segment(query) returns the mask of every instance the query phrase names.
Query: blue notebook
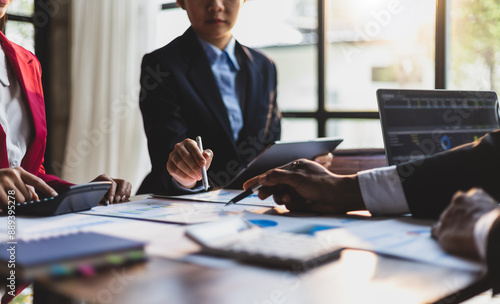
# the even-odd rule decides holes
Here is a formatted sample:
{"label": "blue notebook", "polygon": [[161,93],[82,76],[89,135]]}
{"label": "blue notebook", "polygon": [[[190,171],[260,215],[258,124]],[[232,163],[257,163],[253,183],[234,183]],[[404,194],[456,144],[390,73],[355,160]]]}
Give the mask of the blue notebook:
{"label": "blue notebook", "polygon": [[144,248],[144,243],[126,239],[89,232],[79,232],[77,233],[27,241],[17,241],[17,243],[0,243],[0,272],[9,275],[14,269],[16,278],[27,280],[40,277],[57,277],[75,274],[92,275],[100,268],[108,266],[116,266],[145,259]]}

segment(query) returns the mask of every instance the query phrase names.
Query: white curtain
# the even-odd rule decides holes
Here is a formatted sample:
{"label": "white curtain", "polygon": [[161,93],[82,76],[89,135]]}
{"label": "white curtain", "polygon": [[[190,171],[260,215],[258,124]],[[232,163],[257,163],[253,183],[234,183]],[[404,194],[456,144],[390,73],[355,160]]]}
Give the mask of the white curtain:
{"label": "white curtain", "polygon": [[101,173],[106,173],[112,177],[127,179],[133,184],[133,193],[137,190],[142,180],[150,168],[149,159],[140,111],[138,106],[140,86],[139,82],[141,61],[144,54],[154,49],[155,39],[156,18],[159,8],[157,0],[72,0],[72,94],[68,138],[62,174],[63,178],[74,183],[88,182]]}

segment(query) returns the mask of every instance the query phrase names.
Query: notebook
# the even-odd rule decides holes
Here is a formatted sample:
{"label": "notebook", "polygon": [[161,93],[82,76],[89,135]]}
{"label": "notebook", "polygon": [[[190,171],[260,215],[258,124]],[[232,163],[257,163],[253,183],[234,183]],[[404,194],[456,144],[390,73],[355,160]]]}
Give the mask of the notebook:
{"label": "notebook", "polygon": [[377,97],[386,155],[388,165],[394,165],[408,161],[420,159],[474,141],[489,132],[499,128],[498,107],[498,99],[496,93],[492,91],[465,91],[443,90],[408,90],[378,89]]}
{"label": "notebook", "polygon": [[145,260],[144,243],[126,239],[89,232],[78,232],[76,233],[24,241],[6,242],[0,243],[0,273],[9,276],[13,275],[15,279],[28,280],[43,277],[58,277],[76,274],[85,275],[91,275],[101,267],[122,265],[133,262]]}

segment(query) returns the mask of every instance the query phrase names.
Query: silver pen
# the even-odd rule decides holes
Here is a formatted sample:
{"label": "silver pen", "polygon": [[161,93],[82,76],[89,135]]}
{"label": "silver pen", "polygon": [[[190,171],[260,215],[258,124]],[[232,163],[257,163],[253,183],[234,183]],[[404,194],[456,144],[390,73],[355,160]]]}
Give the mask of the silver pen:
{"label": "silver pen", "polygon": [[[202,169],[202,180],[203,186],[206,192],[208,190],[209,186],[208,178],[207,173],[206,166],[203,166]],[[201,153],[203,153],[203,149],[202,140],[200,136],[196,136],[196,141]]]}

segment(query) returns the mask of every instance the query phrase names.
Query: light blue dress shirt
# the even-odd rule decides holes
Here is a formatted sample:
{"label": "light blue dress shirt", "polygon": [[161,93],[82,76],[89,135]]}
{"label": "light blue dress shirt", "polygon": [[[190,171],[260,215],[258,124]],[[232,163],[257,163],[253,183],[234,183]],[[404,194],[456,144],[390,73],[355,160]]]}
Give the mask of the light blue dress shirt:
{"label": "light blue dress shirt", "polygon": [[241,130],[243,127],[243,117],[236,89],[236,77],[240,68],[235,56],[235,39],[232,38],[224,50],[221,50],[207,42],[201,39],[199,39],[204,50],[207,55],[211,68],[216,80],[224,103],[227,110],[228,116],[233,133],[234,140],[237,141]]}

